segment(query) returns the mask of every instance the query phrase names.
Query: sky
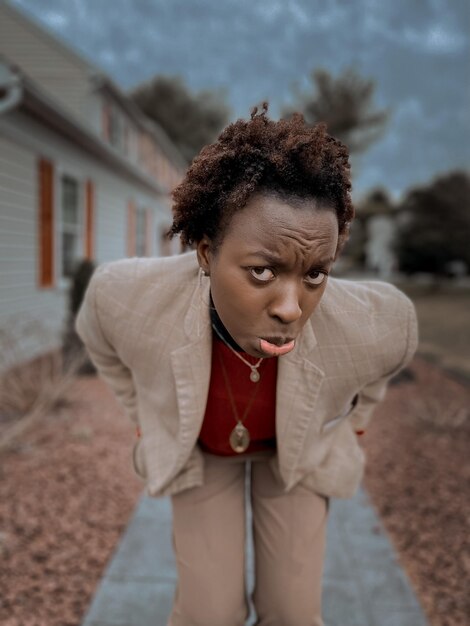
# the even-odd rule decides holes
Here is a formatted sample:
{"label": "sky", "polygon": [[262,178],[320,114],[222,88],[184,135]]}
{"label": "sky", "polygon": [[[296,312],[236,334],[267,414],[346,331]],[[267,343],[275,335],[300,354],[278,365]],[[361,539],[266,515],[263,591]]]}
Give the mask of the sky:
{"label": "sky", "polygon": [[396,198],[414,186],[428,183],[436,176],[457,168],[470,168],[470,2],[466,0],[309,0],[149,0],[9,0],[11,4],[23,10],[101,69],[126,91],[158,74],[180,76],[192,90],[215,89],[225,94],[235,118],[248,116],[251,107],[265,99],[270,103],[270,116],[277,118],[283,106],[291,103],[294,86],[308,91],[312,71],[322,67],[336,75],[352,66],[364,77],[376,81],[375,101],[377,107],[391,110],[386,133],[355,163],[353,188],[357,197],[376,187],[385,188]]}

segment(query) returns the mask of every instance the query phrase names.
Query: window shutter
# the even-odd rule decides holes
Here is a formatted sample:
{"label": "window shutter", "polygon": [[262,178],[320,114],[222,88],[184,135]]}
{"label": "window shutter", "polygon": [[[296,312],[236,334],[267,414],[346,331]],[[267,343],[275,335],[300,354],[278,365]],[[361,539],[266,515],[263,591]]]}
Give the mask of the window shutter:
{"label": "window shutter", "polygon": [[39,229],[39,269],[38,274],[39,286],[45,288],[54,286],[54,170],[52,162],[44,158],[40,158],[38,162],[38,203],[39,217],[38,221]]}
{"label": "window shutter", "polygon": [[127,255],[131,257],[136,255],[136,208],[134,203],[131,200],[128,204],[127,231]]}
{"label": "window shutter", "polygon": [[95,218],[94,214],[95,210],[95,190],[93,181],[87,179],[85,189],[85,244],[84,255],[86,259],[93,260],[95,252],[94,249],[94,228]]}

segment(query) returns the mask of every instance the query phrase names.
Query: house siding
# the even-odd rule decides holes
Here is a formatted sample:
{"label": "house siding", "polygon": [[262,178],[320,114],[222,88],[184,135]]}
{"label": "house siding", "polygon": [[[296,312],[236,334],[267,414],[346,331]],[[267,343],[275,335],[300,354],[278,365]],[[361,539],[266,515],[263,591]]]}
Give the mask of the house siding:
{"label": "house siding", "polygon": [[[98,264],[127,256],[127,214],[129,201],[133,201],[137,207],[147,207],[152,213],[153,233],[148,234],[149,244],[148,255],[159,255],[157,228],[160,223],[169,224],[168,206],[155,196],[107,168],[71,143],[20,113],[14,112],[0,118],[0,331],[5,331],[23,321],[38,321],[45,329],[49,348],[58,347],[67,312],[67,283],[60,279],[57,232],[60,209],[60,198],[58,192],[58,179],[64,172],[78,178],[81,186],[82,248],[84,258],[85,234],[86,186],[88,181],[92,182],[94,190],[94,260]],[[41,158],[46,158],[54,164],[55,214],[55,286],[41,288],[38,274],[39,244],[39,190],[38,167]],[[45,346],[31,343],[29,357],[42,352]]]}
{"label": "house siding", "polygon": [[87,103],[89,87],[89,74],[92,67],[70,50],[24,17],[5,3],[0,3],[0,53],[17,65],[32,79],[38,82],[43,90],[86,123]]}
{"label": "house siding", "polygon": [[[180,180],[181,174],[164,152],[155,137],[142,127],[142,123],[129,116],[120,103],[111,95],[103,91],[92,79],[93,75],[101,75],[100,71],[76,52],[50,34],[15,7],[10,6],[0,0],[0,55],[4,55],[7,61],[18,67],[54,101],[102,140],[112,145],[114,150],[147,173],[169,192]],[[103,112],[105,108],[114,111],[121,128],[128,130],[116,133],[120,138],[114,140],[103,131]]]}
{"label": "house siding", "polygon": [[[1,368],[15,364],[14,356],[22,360],[33,357],[40,353],[56,347],[64,309],[62,294],[38,290],[38,265],[37,260],[38,246],[38,212],[37,208],[38,192],[37,162],[35,155],[28,150],[0,136],[0,331],[2,339],[15,337],[18,341],[14,352],[9,352],[2,343]],[[28,327],[39,320],[43,332],[33,342],[27,331]]]}
{"label": "house siding", "polygon": [[35,158],[29,152],[0,137],[0,276],[1,312],[5,311],[5,304],[22,294],[19,285],[25,284],[35,286],[36,281],[35,244],[37,224],[37,215],[34,209],[37,195],[37,182],[35,178]]}
{"label": "house siding", "polygon": [[[4,331],[22,324],[38,324],[44,331],[39,341],[24,333],[22,337],[23,349],[21,361],[59,346],[67,311],[67,291],[70,280],[62,277],[60,226],[64,193],[70,217],[64,240],[67,259],[67,274],[70,270],[69,262],[78,250],[77,259],[89,256],[98,264],[127,256],[129,240],[136,235],[129,233],[128,208],[131,203],[140,215],[146,210],[145,253],[150,256],[180,252],[179,241],[162,242],[161,233],[169,228],[171,219],[169,191],[179,182],[185,165],[175,151],[171,159],[160,144],[159,135],[149,129],[144,117],[128,111],[125,95],[102,77],[95,81],[91,77],[102,72],[32,19],[23,11],[0,0],[0,53],[9,71],[17,75],[26,92],[30,91],[43,108],[34,108],[26,98],[12,110],[0,112],[0,338],[5,337]],[[93,148],[89,152],[39,120],[44,111],[65,114],[76,135],[86,129],[99,140],[108,144],[109,153],[128,161],[129,170],[122,164],[116,174],[109,162],[93,156]],[[103,109],[108,105],[120,113],[123,131],[106,140],[103,131]],[[52,171],[52,195],[44,195],[41,202],[41,186]],[[47,226],[51,212],[53,216],[52,238]],[[80,218],[77,223],[73,216],[77,201]],[[52,258],[52,274],[46,270]],[[163,146],[169,143],[163,134]],[[0,357],[0,369],[5,365]]]}

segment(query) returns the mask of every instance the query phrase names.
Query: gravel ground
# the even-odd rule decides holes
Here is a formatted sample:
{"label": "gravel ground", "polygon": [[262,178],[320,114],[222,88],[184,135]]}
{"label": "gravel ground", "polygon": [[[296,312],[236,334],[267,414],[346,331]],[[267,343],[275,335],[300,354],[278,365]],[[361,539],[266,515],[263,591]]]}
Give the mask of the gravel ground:
{"label": "gravel ground", "polygon": [[470,421],[468,411],[470,407],[470,388],[445,375],[434,365],[415,357],[410,370],[416,380],[390,386],[385,402],[378,410],[361,441],[368,457],[364,484],[406,571],[425,612],[432,626],[468,626],[470,622],[470,547],[469,534],[470,512]]}
{"label": "gravel ground", "polygon": [[129,455],[135,434],[131,422],[125,418],[108,389],[100,379],[83,379],[78,380],[73,395],[86,399],[85,403],[54,418],[50,417],[34,425],[14,451],[3,454],[0,460],[0,608],[0,623],[4,626],[74,626],[80,623],[105,566],[127,524],[142,489],[141,484],[131,468]]}
{"label": "gravel ground", "polygon": [[[82,378],[74,386],[74,397],[82,399],[81,404],[59,416],[46,418],[32,427],[13,450],[3,453],[0,463],[0,623],[6,626],[78,626],[85,613],[104,568],[125,528],[142,489],[142,484],[132,472],[130,454],[135,437],[133,427],[117,406],[111,393],[102,380]],[[470,422],[459,409],[470,406],[470,389],[452,380],[431,364],[415,358],[410,371],[414,379],[393,385],[366,433],[360,440],[368,456],[365,485],[407,572],[432,626],[465,626],[470,614],[468,591],[470,556],[467,540],[470,511],[468,495]]]}

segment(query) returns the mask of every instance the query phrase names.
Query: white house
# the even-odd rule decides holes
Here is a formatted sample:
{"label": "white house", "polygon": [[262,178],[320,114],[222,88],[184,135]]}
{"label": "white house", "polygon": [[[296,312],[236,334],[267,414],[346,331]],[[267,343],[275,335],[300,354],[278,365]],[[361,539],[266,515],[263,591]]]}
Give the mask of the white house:
{"label": "white house", "polygon": [[47,330],[48,341],[32,341],[27,350],[28,357],[57,346],[66,313],[66,294],[74,264],[85,257],[99,263],[127,256],[161,255],[179,252],[178,243],[169,242],[164,235],[171,223],[170,192],[182,176],[187,165],[163,131],[141,114],[129,98],[87,61],[4,0],[0,0],[0,335],[22,321],[26,323],[40,322]]}
{"label": "white house", "polygon": [[397,234],[398,223],[400,219],[400,211],[393,203],[386,192],[380,189],[374,189],[357,204],[357,220],[363,229],[365,265],[364,269],[375,274],[382,280],[391,280],[397,269],[398,264],[394,247]]}
{"label": "white house", "polygon": [[397,269],[397,264],[396,255],[393,249],[396,236],[396,217],[390,214],[380,214],[378,215],[372,215],[368,218],[366,226],[367,232],[367,240],[365,245],[366,267],[367,269],[376,273],[381,280],[391,280]]}

